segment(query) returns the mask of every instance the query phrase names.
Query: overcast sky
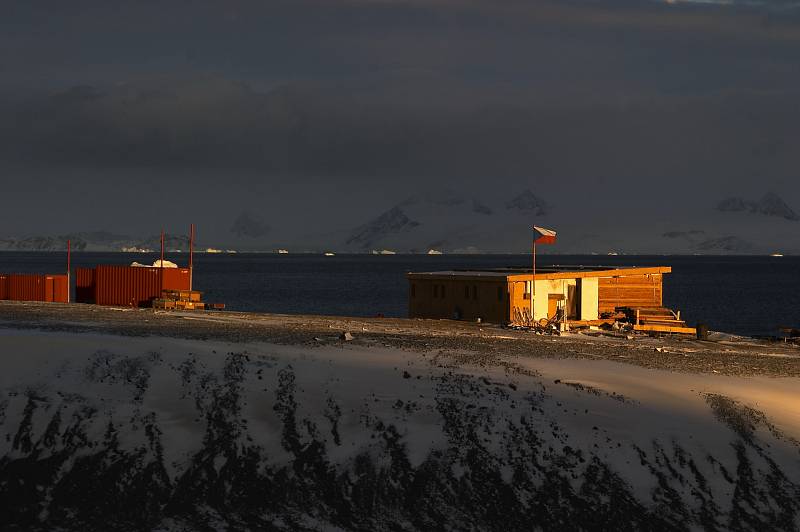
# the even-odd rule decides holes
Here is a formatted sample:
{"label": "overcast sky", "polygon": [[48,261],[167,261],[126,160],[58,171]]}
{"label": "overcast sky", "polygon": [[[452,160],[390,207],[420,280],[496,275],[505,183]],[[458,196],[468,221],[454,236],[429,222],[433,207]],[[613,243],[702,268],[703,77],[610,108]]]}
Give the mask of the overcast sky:
{"label": "overcast sky", "polygon": [[3,183],[0,235],[96,229],[127,232],[184,222],[198,209],[215,209],[226,228],[240,210],[257,211],[270,226],[283,217],[305,232],[334,219],[345,225],[363,221],[422,188],[505,189],[511,195],[527,187],[546,198],[572,196],[576,205],[598,201],[664,209],[665,197],[679,216],[682,204],[710,204],[730,195],[758,197],[771,190],[800,206],[800,67],[800,8],[790,1],[599,1],[341,0],[130,2],[72,0],[68,2],[4,2],[0,25],[0,177]]}

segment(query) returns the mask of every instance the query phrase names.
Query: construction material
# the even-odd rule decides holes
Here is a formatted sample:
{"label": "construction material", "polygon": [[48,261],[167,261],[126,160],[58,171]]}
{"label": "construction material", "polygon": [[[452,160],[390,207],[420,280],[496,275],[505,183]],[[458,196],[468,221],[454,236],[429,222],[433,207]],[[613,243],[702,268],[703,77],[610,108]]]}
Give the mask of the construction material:
{"label": "construction material", "polygon": [[696,335],[696,329],[692,327],[681,327],[662,325],[634,325],[633,328],[636,331],[652,332],[676,334]]}
{"label": "construction material", "polygon": [[198,291],[188,290],[176,290],[166,289],[162,291],[162,296],[169,299],[189,301],[196,302],[200,302],[202,299],[202,292]]}
{"label": "construction material", "polygon": [[220,303],[207,304],[201,301],[202,296],[202,292],[190,290],[178,290],[168,289],[162,291],[160,298],[154,299],[152,305],[154,309],[171,310],[221,310],[225,308],[225,305]]}
{"label": "construction material", "polygon": [[618,307],[614,310],[625,314],[627,321],[633,324],[634,330],[649,332],[654,332],[697,335],[696,328],[687,326],[686,322],[680,319],[680,311],[674,311],[670,309],[658,306],[660,307]]}

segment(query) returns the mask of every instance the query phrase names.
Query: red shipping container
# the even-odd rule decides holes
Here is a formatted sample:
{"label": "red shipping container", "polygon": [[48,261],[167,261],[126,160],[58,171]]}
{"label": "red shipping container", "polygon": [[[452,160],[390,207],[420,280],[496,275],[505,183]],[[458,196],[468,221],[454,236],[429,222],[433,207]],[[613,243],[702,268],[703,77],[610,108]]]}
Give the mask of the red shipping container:
{"label": "red shipping container", "polygon": [[24,274],[9,274],[1,276],[0,282],[3,286],[0,290],[0,299],[5,299],[19,301],[68,302],[68,275]]}
{"label": "red shipping container", "polygon": [[95,293],[95,303],[102,305],[112,305],[142,307],[148,307],[152,305],[152,300],[160,297],[163,289],[182,290],[189,290],[189,268],[165,268],[100,265],[96,267],[94,275]]}
{"label": "red shipping container", "polygon": [[75,268],[75,301],[81,303],[95,303],[95,268]]}
{"label": "red shipping container", "polygon": [[43,275],[29,274],[13,274],[9,276],[9,283],[8,296],[10,300],[19,301],[46,301],[46,283]]}
{"label": "red shipping container", "polygon": [[52,301],[57,302],[62,302],[64,303],[69,302],[69,293],[70,289],[69,278],[67,275],[53,275],[48,277],[48,279],[52,278],[53,288],[53,297]]}
{"label": "red shipping container", "polygon": [[[190,290],[190,268],[163,268],[163,284],[162,289],[167,290]],[[161,297],[160,291],[158,297]]]}

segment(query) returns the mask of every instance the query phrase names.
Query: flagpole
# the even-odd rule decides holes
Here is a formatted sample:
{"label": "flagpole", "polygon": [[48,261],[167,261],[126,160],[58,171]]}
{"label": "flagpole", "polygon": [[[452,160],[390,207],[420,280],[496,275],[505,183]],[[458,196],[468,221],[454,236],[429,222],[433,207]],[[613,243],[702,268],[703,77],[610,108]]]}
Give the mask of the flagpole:
{"label": "flagpole", "polygon": [[536,240],[534,235],[532,246],[532,274],[530,302],[531,312],[530,314],[531,318],[531,327],[534,323],[534,310],[535,284],[536,262]]}

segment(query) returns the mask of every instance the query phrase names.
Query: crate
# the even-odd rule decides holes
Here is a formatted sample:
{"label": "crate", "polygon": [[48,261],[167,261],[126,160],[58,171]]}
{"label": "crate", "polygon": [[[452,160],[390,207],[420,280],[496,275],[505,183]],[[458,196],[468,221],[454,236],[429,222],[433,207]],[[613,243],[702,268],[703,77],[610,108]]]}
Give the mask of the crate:
{"label": "crate", "polygon": [[202,292],[189,290],[177,290],[171,289],[162,291],[162,297],[153,300],[153,308],[169,310],[221,310],[225,308],[225,304],[219,303],[209,304],[201,301]]}
{"label": "crate", "polygon": [[153,308],[158,309],[171,310],[176,308],[176,302],[171,299],[153,299]]}
{"label": "crate", "polygon": [[205,308],[205,304],[201,302],[189,301],[179,300],[174,302],[175,304],[175,308],[181,310],[202,310]]}
{"label": "crate", "polygon": [[166,299],[171,299],[175,300],[184,301],[200,302],[202,299],[202,292],[198,291],[186,290],[162,290],[162,297]]}

